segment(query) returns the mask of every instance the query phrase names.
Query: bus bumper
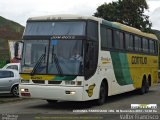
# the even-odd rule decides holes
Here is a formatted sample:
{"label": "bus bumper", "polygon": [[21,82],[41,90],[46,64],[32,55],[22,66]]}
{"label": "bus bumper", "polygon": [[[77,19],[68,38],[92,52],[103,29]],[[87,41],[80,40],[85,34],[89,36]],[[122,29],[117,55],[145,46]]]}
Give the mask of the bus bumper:
{"label": "bus bumper", "polygon": [[69,86],[49,86],[33,85],[19,85],[19,89],[20,97],[25,98],[35,98],[49,100],[57,100],[74,101],[84,101],[83,98],[83,87],[79,87],[75,86],[77,87]]}

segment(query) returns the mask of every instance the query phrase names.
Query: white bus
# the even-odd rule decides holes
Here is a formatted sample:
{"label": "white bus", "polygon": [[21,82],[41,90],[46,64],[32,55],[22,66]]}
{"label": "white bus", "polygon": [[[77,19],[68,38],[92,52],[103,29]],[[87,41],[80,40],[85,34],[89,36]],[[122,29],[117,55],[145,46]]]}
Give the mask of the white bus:
{"label": "white bus", "polygon": [[72,101],[81,101],[96,100],[99,105],[105,103],[107,96],[118,94],[138,89],[141,94],[147,93],[149,91],[149,87],[157,83],[158,77],[158,57],[157,40],[156,35],[144,33],[139,30],[114,22],[110,22],[100,18],[71,15],[57,15],[53,16],[49,16],[29,18],[23,35],[23,54],[21,64],[21,75],[22,79],[19,87],[20,93],[20,97],[27,98],[37,98],[46,100],[51,103],[56,102],[59,100]]}

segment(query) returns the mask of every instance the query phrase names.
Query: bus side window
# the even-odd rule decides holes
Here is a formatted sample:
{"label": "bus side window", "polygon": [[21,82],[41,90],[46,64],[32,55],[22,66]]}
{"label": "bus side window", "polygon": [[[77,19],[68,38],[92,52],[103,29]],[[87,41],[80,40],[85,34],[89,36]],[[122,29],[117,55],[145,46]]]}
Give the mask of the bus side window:
{"label": "bus side window", "polygon": [[133,40],[133,35],[126,33],[125,34],[125,48],[128,50],[133,50],[133,42],[134,38]]}
{"label": "bus side window", "polygon": [[149,44],[147,43],[149,43],[148,40],[149,39],[143,38],[142,40],[143,52],[148,52],[149,50]]}
{"label": "bus side window", "polygon": [[101,49],[103,50],[107,49],[107,35],[106,28],[101,25]]}
{"label": "bus side window", "polygon": [[149,52],[153,54],[154,54],[155,50],[154,49],[154,42],[155,41],[151,40],[149,42]]}
{"label": "bus side window", "polygon": [[117,49],[121,48],[120,47],[120,35],[119,31],[116,31],[115,29],[114,34],[114,47]]}
{"label": "bus side window", "polygon": [[157,54],[158,52],[158,46],[157,41],[154,41],[154,53]]}
{"label": "bus side window", "polygon": [[112,41],[113,43],[112,38],[112,30],[101,25],[101,48],[102,50],[106,50],[108,48],[112,48]]}
{"label": "bus side window", "polygon": [[135,36],[135,42],[134,40],[135,46],[135,51],[137,51],[141,52],[142,49],[141,38],[137,36]]}

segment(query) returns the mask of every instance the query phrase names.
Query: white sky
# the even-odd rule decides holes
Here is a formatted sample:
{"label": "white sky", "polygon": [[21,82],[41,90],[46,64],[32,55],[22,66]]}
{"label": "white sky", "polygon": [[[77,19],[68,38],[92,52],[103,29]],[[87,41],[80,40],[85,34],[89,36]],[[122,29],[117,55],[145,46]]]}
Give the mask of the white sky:
{"label": "white sky", "polygon": [[[115,0],[0,0],[0,16],[2,16],[11,20],[13,20],[23,25],[25,25],[26,21],[29,17],[38,16],[48,15],[61,14],[72,14],[87,15],[91,16],[92,14],[96,12],[96,8],[105,2],[108,3],[112,1],[117,1]],[[147,13],[150,17],[151,22],[153,23],[153,28],[155,29],[159,29],[160,31],[160,0],[147,0],[147,2],[150,8],[148,13],[147,11]]]}

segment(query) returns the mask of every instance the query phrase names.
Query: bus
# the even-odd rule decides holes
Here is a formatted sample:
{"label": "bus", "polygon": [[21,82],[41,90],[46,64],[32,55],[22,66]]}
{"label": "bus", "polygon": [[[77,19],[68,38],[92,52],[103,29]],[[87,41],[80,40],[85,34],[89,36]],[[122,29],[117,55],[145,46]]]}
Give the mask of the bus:
{"label": "bus", "polygon": [[158,40],[156,36],[152,34],[145,33],[139,30],[116,22],[112,22],[102,19],[102,18],[73,15],[55,15],[51,16],[33,17],[28,19],[23,36],[23,53],[21,63],[21,81],[19,85],[19,89],[20,97],[27,98],[36,98],[46,100],[50,103],[54,103],[58,101],[85,101],[94,100],[99,105],[104,104],[108,96],[110,96],[135,90],[138,90],[140,94],[144,94],[148,92],[150,87],[157,84],[158,78]]}

